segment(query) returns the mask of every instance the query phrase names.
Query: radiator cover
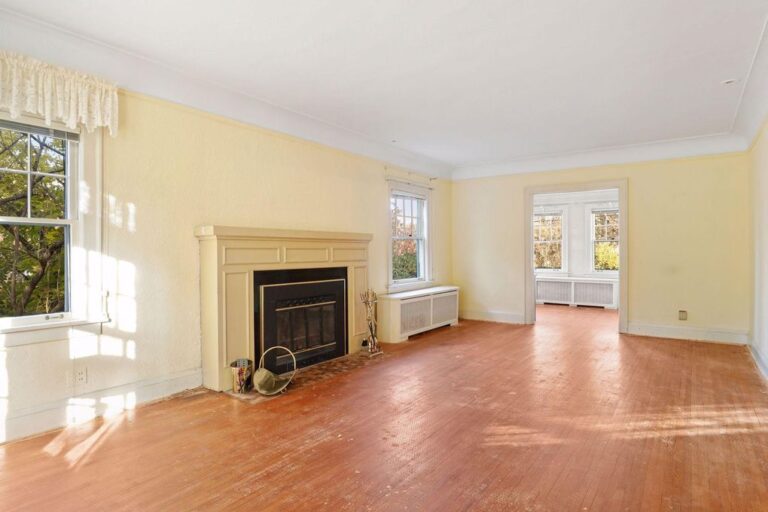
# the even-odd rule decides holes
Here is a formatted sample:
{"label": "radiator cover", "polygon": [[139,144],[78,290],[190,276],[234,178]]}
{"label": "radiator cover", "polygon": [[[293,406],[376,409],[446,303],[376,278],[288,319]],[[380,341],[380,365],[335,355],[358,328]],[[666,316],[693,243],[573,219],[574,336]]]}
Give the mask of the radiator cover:
{"label": "radiator cover", "polygon": [[600,306],[613,309],[618,308],[618,290],[619,284],[617,280],[560,277],[554,278],[536,276],[536,303],[548,303],[591,306]]}
{"label": "radiator cover", "polygon": [[398,342],[407,340],[408,336],[446,325],[455,325],[458,321],[458,288],[451,286],[441,286],[412,291],[379,296],[378,313],[379,337],[381,342]]}

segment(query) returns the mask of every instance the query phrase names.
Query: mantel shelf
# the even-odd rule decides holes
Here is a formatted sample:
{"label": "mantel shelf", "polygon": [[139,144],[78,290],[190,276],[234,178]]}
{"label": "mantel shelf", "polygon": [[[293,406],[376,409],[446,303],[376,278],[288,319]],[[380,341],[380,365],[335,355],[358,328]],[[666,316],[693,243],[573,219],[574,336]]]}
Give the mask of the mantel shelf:
{"label": "mantel shelf", "polygon": [[202,239],[209,238],[277,240],[287,239],[291,240],[338,241],[371,241],[374,235],[367,233],[341,232],[335,232],[300,230],[276,229],[211,225],[202,225],[195,228],[195,236]]}

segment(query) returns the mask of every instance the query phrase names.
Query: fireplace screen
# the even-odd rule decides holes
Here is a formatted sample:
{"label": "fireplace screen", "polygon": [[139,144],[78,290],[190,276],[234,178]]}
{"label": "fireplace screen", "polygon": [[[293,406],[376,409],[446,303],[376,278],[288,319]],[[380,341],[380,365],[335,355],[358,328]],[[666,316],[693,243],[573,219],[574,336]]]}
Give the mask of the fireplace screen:
{"label": "fireplace screen", "polygon": [[[344,279],[327,280],[308,282],[273,284],[261,286],[261,303],[262,351],[276,345],[284,346],[294,352],[299,367],[305,366],[343,355],[346,348],[345,309],[345,295],[346,283]],[[275,372],[280,373],[291,370],[292,360],[287,354],[268,354],[265,363],[266,367]]]}
{"label": "fireplace screen", "polygon": [[284,346],[296,353],[307,350],[335,344],[336,339],[335,328],[335,319],[337,304],[334,296],[326,295],[307,299],[278,301],[275,309],[277,325],[276,341],[278,345]]}

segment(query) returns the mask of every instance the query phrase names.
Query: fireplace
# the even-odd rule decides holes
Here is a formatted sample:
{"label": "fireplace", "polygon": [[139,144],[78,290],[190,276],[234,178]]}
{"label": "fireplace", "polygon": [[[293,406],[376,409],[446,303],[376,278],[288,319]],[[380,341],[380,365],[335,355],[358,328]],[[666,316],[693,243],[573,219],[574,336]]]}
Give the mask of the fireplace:
{"label": "fireplace", "polygon": [[[245,357],[258,363],[263,347],[278,342],[278,312],[282,322],[279,335],[300,350],[300,365],[309,365],[322,360],[358,351],[367,333],[365,309],[358,297],[368,288],[368,247],[373,235],[362,233],[284,230],[243,227],[207,225],[196,227],[195,233],[199,240],[201,312],[202,363],[203,385],[208,389],[223,391],[231,389],[233,381],[230,363]],[[262,291],[271,300],[272,293],[282,288],[269,286],[336,280],[330,291],[323,285],[320,291],[286,285],[287,295],[274,298],[275,302],[284,301],[268,307],[281,310],[266,313],[262,324]],[[326,308],[328,300],[323,296],[334,295],[336,302],[333,308]],[[312,306],[301,312],[290,313],[292,306]],[[299,327],[292,332],[284,327],[287,320]],[[267,363],[274,370],[281,371],[276,359]],[[262,335],[265,325],[270,336]],[[334,322],[325,322],[332,313]],[[331,338],[335,343],[335,349],[330,349]],[[324,319],[318,329],[319,315]],[[274,331],[270,331],[269,322],[273,322]]]}
{"label": "fireplace", "polygon": [[[294,352],[299,368],[342,356],[347,353],[347,267],[332,268],[268,271],[254,272],[255,339],[254,352],[258,358],[266,350],[274,346],[284,346]],[[276,373],[283,373],[292,369],[292,358],[282,351],[271,351],[265,359],[265,367]]]}

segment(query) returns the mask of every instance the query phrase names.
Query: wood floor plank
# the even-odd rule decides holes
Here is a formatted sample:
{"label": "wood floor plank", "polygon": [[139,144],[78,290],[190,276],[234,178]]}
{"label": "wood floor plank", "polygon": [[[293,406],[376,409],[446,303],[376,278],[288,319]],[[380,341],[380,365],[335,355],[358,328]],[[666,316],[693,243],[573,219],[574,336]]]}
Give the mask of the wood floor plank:
{"label": "wood floor plank", "polygon": [[406,344],[385,347],[389,355],[375,363],[291,391],[277,399],[253,404],[222,394],[199,390],[100,420],[0,447],[0,511],[63,510],[202,510],[497,511],[636,511],[760,511],[768,506],[768,390],[744,347],[618,335],[616,312],[594,309],[542,306],[535,327],[471,321],[415,337]]}

